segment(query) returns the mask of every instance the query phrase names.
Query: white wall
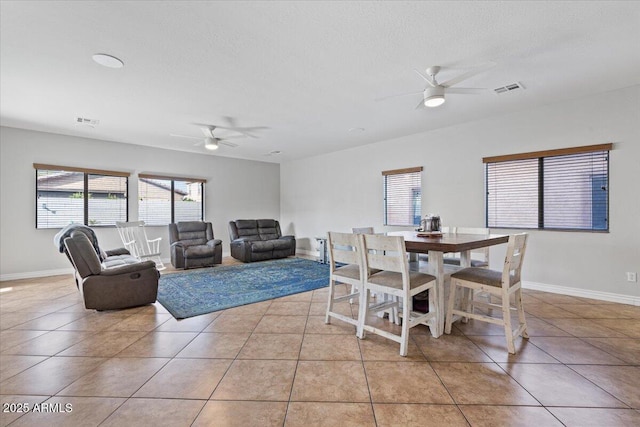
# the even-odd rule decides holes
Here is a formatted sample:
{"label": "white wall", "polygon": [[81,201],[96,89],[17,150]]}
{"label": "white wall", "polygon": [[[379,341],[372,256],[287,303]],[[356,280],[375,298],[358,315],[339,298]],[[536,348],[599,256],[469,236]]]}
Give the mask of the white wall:
{"label": "white wall", "polygon": [[[374,226],[377,231],[399,229],[395,227],[383,227],[382,171],[423,165],[422,185],[422,213],[440,213],[444,225],[484,227],[484,169],[481,157],[614,142],[610,158],[610,233],[531,231],[523,275],[530,284],[561,286],[595,295],[599,292],[629,296],[628,301],[640,304],[640,283],[627,283],[625,272],[640,272],[640,85],[626,89],[482,120],[348,150],[286,163],[281,166],[281,222],[296,224],[296,234],[302,250],[315,251],[315,236],[325,236],[328,231],[348,231],[357,226]],[[492,267],[500,268],[505,248],[493,248],[492,253]],[[430,112],[424,111],[425,120]],[[506,233],[510,230],[497,230]]]}
{"label": "white wall", "polygon": [[[35,174],[32,163],[37,163],[131,172],[129,183],[129,220],[137,220],[137,173],[148,172],[177,176],[205,178],[205,219],[213,223],[215,236],[223,241],[223,253],[229,254],[228,220],[242,218],[280,218],[279,164],[241,160],[205,155],[201,155],[91,139],[2,127],[0,131],[0,158],[1,162],[0,197],[0,276],[3,280],[59,272],[70,268],[68,260],[54,248],[53,239],[58,229],[35,229]],[[109,249],[122,246],[116,228],[97,228],[96,232],[102,247]],[[162,237],[162,257],[169,259],[168,227],[148,227],[149,238]]]}

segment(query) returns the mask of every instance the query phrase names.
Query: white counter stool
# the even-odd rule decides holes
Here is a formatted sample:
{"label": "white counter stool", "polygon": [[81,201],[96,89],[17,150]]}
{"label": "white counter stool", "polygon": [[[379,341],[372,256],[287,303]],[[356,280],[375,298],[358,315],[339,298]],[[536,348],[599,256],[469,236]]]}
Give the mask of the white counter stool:
{"label": "white counter stool", "polygon": [[[520,336],[528,338],[525,314],[522,301],[521,278],[521,270],[528,237],[526,233],[510,235],[503,271],[497,271],[484,268],[474,267],[466,268],[451,275],[450,291],[446,316],[445,333],[450,335],[453,315],[458,315],[476,320],[500,325],[504,327],[508,350],[510,354],[515,354],[514,338]],[[488,302],[472,301],[474,297],[474,290],[501,297],[501,304],[493,304]],[[474,312],[476,307],[501,309],[502,318],[496,318]],[[463,293],[463,298],[460,309],[454,309],[455,296],[458,288],[469,291]],[[519,321],[518,327],[513,331],[511,324],[511,310],[517,310]],[[511,307],[510,298],[511,294],[515,294],[515,307]]]}
{"label": "white counter stool", "polygon": [[[346,301],[352,303],[354,298],[359,298],[362,286],[362,258],[360,252],[361,248],[358,239],[358,235],[347,233],[329,232],[327,241],[330,258],[330,278],[328,302],[325,319],[325,323],[329,324],[332,317],[357,326],[357,319],[335,311],[334,304]],[[336,296],[336,283],[342,283],[350,287],[350,293],[340,296]]]}
{"label": "white counter stool", "polygon": [[[436,307],[437,296],[436,277],[418,272],[410,271],[403,237],[399,236],[367,235],[358,235],[361,240],[364,272],[365,272],[364,289],[361,295],[358,328],[358,338],[365,339],[365,331],[374,333],[400,343],[400,356],[407,356],[408,350],[409,329],[421,324],[427,324],[434,328],[437,322],[436,311],[430,308]],[[401,308],[403,316],[400,336],[367,324],[367,317],[370,311],[383,311],[393,307]],[[415,312],[412,308],[413,296],[429,289],[430,309],[429,313]],[[385,294],[395,298],[369,305],[369,296],[372,291],[379,295]],[[402,297],[402,302],[397,301]]]}

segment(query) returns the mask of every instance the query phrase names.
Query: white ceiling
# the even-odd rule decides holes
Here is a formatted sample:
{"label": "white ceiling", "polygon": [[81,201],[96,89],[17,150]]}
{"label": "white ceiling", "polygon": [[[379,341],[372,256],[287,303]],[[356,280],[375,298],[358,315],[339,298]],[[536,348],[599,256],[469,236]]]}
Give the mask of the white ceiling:
{"label": "white ceiling", "polygon": [[[640,84],[640,1],[502,2],[387,2],[289,1],[277,2],[103,1],[1,1],[0,49],[1,125],[200,153],[275,162],[280,162],[348,148],[610,90]],[[520,81],[527,89],[498,95],[491,90],[481,95],[448,95],[446,104],[436,109],[415,109],[421,94],[376,102],[377,97],[424,89],[424,82],[412,71],[434,65],[464,68],[489,61],[497,62],[497,67],[466,81],[459,86],[493,88]],[[170,137],[170,133],[200,136],[200,130],[189,123],[227,124],[225,117],[231,117],[242,127],[264,126],[257,139],[235,139],[240,146],[209,152],[192,140]],[[96,53],[108,53],[125,61],[124,69],[110,69],[95,64],[90,57]],[[101,120],[95,129],[73,123],[76,116]],[[440,74],[441,82],[461,72],[449,70]],[[264,156],[276,149],[283,153],[277,156]],[[359,132],[348,132],[352,128],[365,128]]]}

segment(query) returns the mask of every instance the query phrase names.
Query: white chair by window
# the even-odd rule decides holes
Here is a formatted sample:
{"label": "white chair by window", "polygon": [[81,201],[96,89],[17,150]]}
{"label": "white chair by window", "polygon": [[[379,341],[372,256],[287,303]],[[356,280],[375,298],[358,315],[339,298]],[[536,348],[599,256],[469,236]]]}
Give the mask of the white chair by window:
{"label": "white chair by window", "polygon": [[[498,271],[475,267],[469,267],[451,275],[451,287],[446,316],[445,333],[451,333],[453,315],[458,315],[476,320],[500,325],[504,327],[508,350],[510,354],[515,354],[514,338],[520,336],[528,338],[525,314],[522,301],[521,278],[521,271],[528,237],[526,233],[510,235],[503,271]],[[501,297],[501,304],[494,304],[477,301],[472,301],[475,290],[478,290]],[[475,313],[475,307],[480,307],[501,309],[503,318],[497,318]],[[454,309],[455,294],[459,288],[464,291],[461,309]],[[519,323],[514,332],[511,325],[511,310],[517,311]],[[514,294],[515,307],[511,307],[510,298]]]}
{"label": "white chair by window", "polygon": [[[360,243],[362,247],[364,282],[364,289],[360,296],[360,310],[358,316],[358,338],[365,339],[365,331],[374,333],[400,343],[400,356],[406,356],[408,351],[409,330],[420,324],[426,324],[430,321],[432,327],[437,320],[436,311],[432,309],[427,313],[415,312],[412,306],[413,296],[429,289],[430,308],[436,307],[437,295],[436,278],[430,275],[409,270],[404,240],[401,236],[365,235],[359,235]],[[370,311],[378,311],[387,310],[391,307],[401,308],[403,315],[400,336],[385,330],[367,324],[367,318]],[[386,294],[398,298],[369,304],[369,296],[372,291],[378,294]],[[401,304],[397,299],[402,298]]]}
{"label": "white chair by window", "polygon": [[162,238],[158,238],[150,240],[147,237],[144,221],[136,221],[134,222],[116,222],[116,226],[125,248],[134,256],[142,260],[151,260],[155,262],[157,270],[163,270],[165,267],[161,259],[160,246],[160,242]]}
{"label": "white chair by window", "polygon": [[[346,233],[329,232],[327,241],[330,258],[330,278],[328,302],[325,319],[325,323],[329,324],[332,317],[357,326],[357,319],[335,311],[334,304],[346,301],[352,303],[353,299],[360,296],[362,285],[362,258],[360,253],[361,247],[358,240],[358,235]],[[336,296],[336,283],[342,283],[350,287],[351,291],[344,295]]]}

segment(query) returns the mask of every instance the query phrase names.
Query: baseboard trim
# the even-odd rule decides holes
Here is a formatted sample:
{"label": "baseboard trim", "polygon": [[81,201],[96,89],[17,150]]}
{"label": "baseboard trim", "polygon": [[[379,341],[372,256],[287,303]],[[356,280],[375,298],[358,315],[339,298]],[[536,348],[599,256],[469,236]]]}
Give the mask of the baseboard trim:
{"label": "baseboard trim", "polygon": [[68,275],[73,275],[74,271],[73,268],[67,268],[63,269],[46,270],[26,272],[20,273],[16,273],[4,274],[0,275],[0,282],[3,281],[15,280],[35,278],[41,277],[63,275],[70,274]]}
{"label": "baseboard trim", "polygon": [[587,298],[611,302],[640,306],[640,297],[628,295],[598,291],[581,289],[577,288],[546,284],[542,283],[523,281],[522,285],[524,289],[528,289],[565,295]]}

